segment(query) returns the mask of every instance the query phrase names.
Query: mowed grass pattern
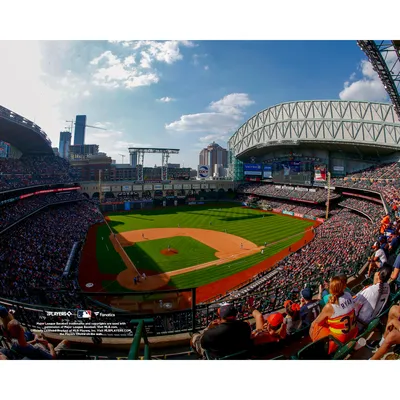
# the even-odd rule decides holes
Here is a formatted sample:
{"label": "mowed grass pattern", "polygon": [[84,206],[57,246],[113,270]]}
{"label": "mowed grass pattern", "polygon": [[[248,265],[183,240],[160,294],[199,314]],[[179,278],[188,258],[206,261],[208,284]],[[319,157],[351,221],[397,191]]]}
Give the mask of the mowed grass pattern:
{"label": "mowed grass pattern", "polygon": [[199,287],[209,283],[212,283],[229,276],[247,269],[263,261],[267,258],[281,251],[297,241],[300,237],[293,237],[265,248],[264,254],[259,253],[221,265],[213,266],[206,268],[171,277],[169,285],[178,288],[182,288]]}
{"label": "mowed grass pattern", "polygon": [[[136,267],[142,270],[150,270],[159,273],[172,271],[218,259],[215,255],[216,250],[211,248],[196,240],[190,237],[177,236],[177,237],[168,238],[139,242],[134,245],[125,248],[127,254],[134,262]],[[177,250],[177,254],[168,255],[161,254],[161,251],[168,248],[168,245]]]}
{"label": "mowed grass pattern", "polygon": [[134,230],[140,230],[152,228],[177,227],[177,226],[194,228],[215,230],[229,233],[251,241],[259,246],[264,244],[264,242],[270,243],[278,241],[303,231],[314,224],[310,221],[304,220],[299,220],[285,216],[229,205],[218,205],[216,206],[189,206],[185,207],[169,208],[158,210],[139,210],[129,214],[109,214],[110,221],[110,225],[116,233]]}

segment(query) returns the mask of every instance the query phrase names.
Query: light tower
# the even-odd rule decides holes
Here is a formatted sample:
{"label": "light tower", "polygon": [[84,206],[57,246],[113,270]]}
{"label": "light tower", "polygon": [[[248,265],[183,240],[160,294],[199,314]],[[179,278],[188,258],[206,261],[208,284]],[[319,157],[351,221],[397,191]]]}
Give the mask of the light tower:
{"label": "light tower", "polygon": [[143,173],[144,157],[145,153],[152,154],[157,153],[162,155],[161,178],[162,181],[166,181],[168,178],[168,161],[171,154],[179,154],[180,149],[155,148],[140,148],[136,147],[134,148],[128,148],[129,152],[131,156],[131,160],[136,158],[137,162],[136,170],[137,172],[137,181],[143,181]]}

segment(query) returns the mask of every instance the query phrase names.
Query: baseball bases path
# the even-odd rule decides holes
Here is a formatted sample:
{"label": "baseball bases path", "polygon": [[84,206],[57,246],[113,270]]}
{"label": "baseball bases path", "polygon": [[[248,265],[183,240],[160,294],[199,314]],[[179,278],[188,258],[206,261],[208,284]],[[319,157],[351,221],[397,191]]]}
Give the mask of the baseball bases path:
{"label": "baseball bases path", "polygon": [[[245,257],[259,252],[264,248],[240,237],[230,234],[213,230],[190,228],[153,228],[137,231],[131,231],[118,234],[111,234],[110,239],[116,250],[121,256],[126,266],[126,270],[122,271],[117,277],[118,283],[125,288],[137,291],[150,291],[162,288],[167,285],[171,277],[182,274],[216,265],[223,264],[227,262]],[[176,236],[188,236],[216,250],[215,256],[219,259],[216,260],[173,271],[147,276],[145,280],[141,280],[139,285],[134,285],[133,278],[139,274],[133,263],[124,251],[120,247],[118,242],[124,247],[131,246],[139,242],[167,238]]]}

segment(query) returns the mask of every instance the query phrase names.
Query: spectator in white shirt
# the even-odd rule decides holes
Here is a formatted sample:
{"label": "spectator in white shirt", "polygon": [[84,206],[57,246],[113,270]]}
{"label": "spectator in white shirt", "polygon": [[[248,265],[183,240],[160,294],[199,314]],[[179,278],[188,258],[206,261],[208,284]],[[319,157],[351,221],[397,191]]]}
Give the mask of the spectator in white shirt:
{"label": "spectator in white shirt", "polygon": [[374,276],[374,284],[365,288],[357,294],[354,300],[359,330],[365,328],[383,309],[389,299],[390,291],[390,285],[387,283],[392,273],[393,268],[389,264],[385,263]]}
{"label": "spectator in white shirt", "polygon": [[380,268],[381,267],[387,262],[387,258],[385,253],[383,249],[381,248],[380,247],[379,242],[375,242],[373,246],[373,248],[375,251],[374,255],[370,258],[368,273],[366,276],[368,278],[370,277],[372,272],[376,269]]}

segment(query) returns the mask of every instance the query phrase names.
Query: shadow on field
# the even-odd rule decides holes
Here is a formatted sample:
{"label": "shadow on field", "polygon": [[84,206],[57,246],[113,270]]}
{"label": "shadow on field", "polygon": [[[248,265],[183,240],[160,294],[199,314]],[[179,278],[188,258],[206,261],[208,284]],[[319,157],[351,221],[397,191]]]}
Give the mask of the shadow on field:
{"label": "shadow on field", "polygon": [[108,223],[111,228],[113,228],[120,225],[125,225],[125,223],[120,221],[110,220],[109,219]]}
{"label": "shadow on field", "polygon": [[124,216],[126,218],[130,218],[143,220],[150,221],[154,221],[154,219],[152,218],[148,218],[141,216],[140,216],[136,214],[132,214]]}
{"label": "shadow on field", "polygon": [[[196,212],[196,210],[202,210],[200,211],[210,210],[210,209],[215,211],[216,208],[221,208],[225,209],[236,208],[242,206],[238,203],[220,203],[216,202],[205,205],[187,206],[170,207],[164,208],[159,208],[144,210],[131,210],[132,212],[126,216],[133,216],[131,217],[140,216],[168,215],[178,214],[182,212]],[[126,212],[110,212],[105,214],[108,216],[120,216],[126,214]]]}
{"label": "shadow on field", "polygon": [[132,245],[134,246],[125,247],[125,250],[129,257],[135,265],[139,270],[149,270],[153,271],[157,273],[162,273],[164,272],[149,254],[142,249],[137,245]]}
{"label": "shadow on field", "polygon": [[231,221],[229,222],[235,221],[248,220],[255,219],[259,219],[265,217],[265,218],[273,216],[273,214],[263,214],[263,216],[259,215],[250,215],[238,217],[230,217],[220,218],[221,221]]}

